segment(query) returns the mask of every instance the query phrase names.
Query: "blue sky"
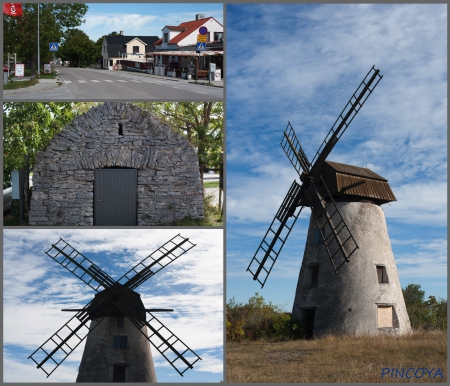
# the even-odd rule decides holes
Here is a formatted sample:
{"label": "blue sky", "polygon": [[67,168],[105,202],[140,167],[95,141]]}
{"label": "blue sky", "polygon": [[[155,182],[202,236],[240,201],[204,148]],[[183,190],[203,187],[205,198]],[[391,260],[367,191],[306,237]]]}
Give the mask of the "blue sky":
{"label": "blue sky", "polygon": [[207,17],[213,16],[217,21],[223,25],[223,3],[125,3],[86,3],[88,6],[88,11],[84,18],[86,22],[77,27],[88,35],[91,40],[96,41],[103,36],[115,31],[123,30],[126,36],[134,35],[143,36],[162,36],[162,29],[167,25],[178,25],[183,22],[195,20],[196,14],[203,14]]}
{"label": "blue sky", "polygon": [[173,308],[175,312],[157,313],[157,318],[203,359],[194,365],[194,369],[185,371],[183,378],[152,348],[158,382],[219,382],[223,376],[223,231],[219,229],[167,229],[163,230],[69,229],[65,230],[45,229],[4,229],[3,234],[4,239],[3,336],[4,347],[3,366],[3,382],[75,382],[84,346],[84,341],[61,365],[49,378],[27,358],[34,351],[73,316],[60,310],[64,308],[80,308],[89,302],[95,294],[93,290],[54,261],[44,254],[52,244],[62,238],[116,280],[160,246],[179,233],[197,245],[136,289],[147,308]]}
{"label": "blue sky", "polygon": [[329,156],[328,160],[369,168],[387,179],[398,200],[383,206],[402,288],[410,283],[419,284],[427,294],[447,298],[447,94],[447,5],[403,4],[299,5],[287,4],[241,5],[229,4],[227,10],[227,301],[231,298],[245,302],[257,292],[269,301],[291,312],[304,248],[310,213],[308,207],[303,211],[263,289],[254,281],[246,269],[292,182],[298,176],[279,144],[289,119],[310,161],[356,88],[374,64],[384,77]]}

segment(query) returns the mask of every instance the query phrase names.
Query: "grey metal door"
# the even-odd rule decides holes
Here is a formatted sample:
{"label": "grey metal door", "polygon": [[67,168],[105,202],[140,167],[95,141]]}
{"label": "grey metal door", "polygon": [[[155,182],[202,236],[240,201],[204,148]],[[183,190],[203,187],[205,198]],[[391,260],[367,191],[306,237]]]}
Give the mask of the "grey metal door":
{"label": "grey metal door", "polygon": [[137,223],[136,219],[137,209],[137,169],[95,169],[94,196],[94,225],[99,226],[135,226]]}

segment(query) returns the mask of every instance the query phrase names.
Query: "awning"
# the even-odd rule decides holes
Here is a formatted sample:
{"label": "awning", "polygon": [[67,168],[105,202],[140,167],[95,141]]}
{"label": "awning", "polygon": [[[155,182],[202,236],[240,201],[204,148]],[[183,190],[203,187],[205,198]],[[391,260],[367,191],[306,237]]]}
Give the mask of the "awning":
{"label": "awning", "polygon": [[148,53],[145,55],[152,56],[156,55],[169,56],[181,56],[190,57],[209,56],[218,56],[223,55],[223,51],[203,51],[199,53],[195,51],[159,51],[161,52],[156,51],[154,52]]}

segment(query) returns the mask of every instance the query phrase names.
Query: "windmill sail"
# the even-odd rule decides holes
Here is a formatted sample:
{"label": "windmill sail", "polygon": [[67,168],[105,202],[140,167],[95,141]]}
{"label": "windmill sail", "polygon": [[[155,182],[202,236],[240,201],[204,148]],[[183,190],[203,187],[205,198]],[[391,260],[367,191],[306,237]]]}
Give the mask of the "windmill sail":
{"label": "windmill sail", "polygon": [[259,281],[262,289],[266,281],[299,215],[302,209],[299,205],[302,195],[301,186],[294,180],[288,192],[256,252],[247,269],[253,275],[253,279]]}
{"label": "windmill sail", "polygon": [[191,243],[188,238],[184,238],[179,234],[160,247],[122,276],[118,281],[119,283],[132,290],[136,288],[145,281],[167,266],[175,260],[195,246],[195,244]]}
{"label": "windmill sail", "polygon": [[103,288],[110,288],[115,282],[113,279],[87,258],[62,239],[60,239],[56,244],[52,244],[52,247],[45,253],[54,260],[97,292]]}

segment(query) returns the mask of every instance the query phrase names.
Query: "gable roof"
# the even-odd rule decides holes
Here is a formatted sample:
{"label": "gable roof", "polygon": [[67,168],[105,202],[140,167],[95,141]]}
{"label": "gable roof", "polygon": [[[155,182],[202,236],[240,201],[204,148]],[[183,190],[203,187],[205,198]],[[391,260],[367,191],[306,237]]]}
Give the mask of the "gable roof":
{"label": "gable roof", "polygon": [[182,31],[182,32],[170,40],[167,44],[177,44],[197,29],[198,29],[206,22],[212,19],[216,21],[219,25],[223,26],[212,17],[208,17],[202,19],[191,21],[181,23],[179,26],[166,26],[163,28],[168,28],[175,31]]}
{"label": "gable roof", "polygon": [[138,39],[147,45],[145,47],[145,52],[154,52],[154,44],[161,39],[157,36],[130,36],[118,35],[116,36],[103,36],[107,44],[107,51],[109,56],[114,57],[118,57],[119,53],[124,53],[126,44],[130,43],[133,39]]}

